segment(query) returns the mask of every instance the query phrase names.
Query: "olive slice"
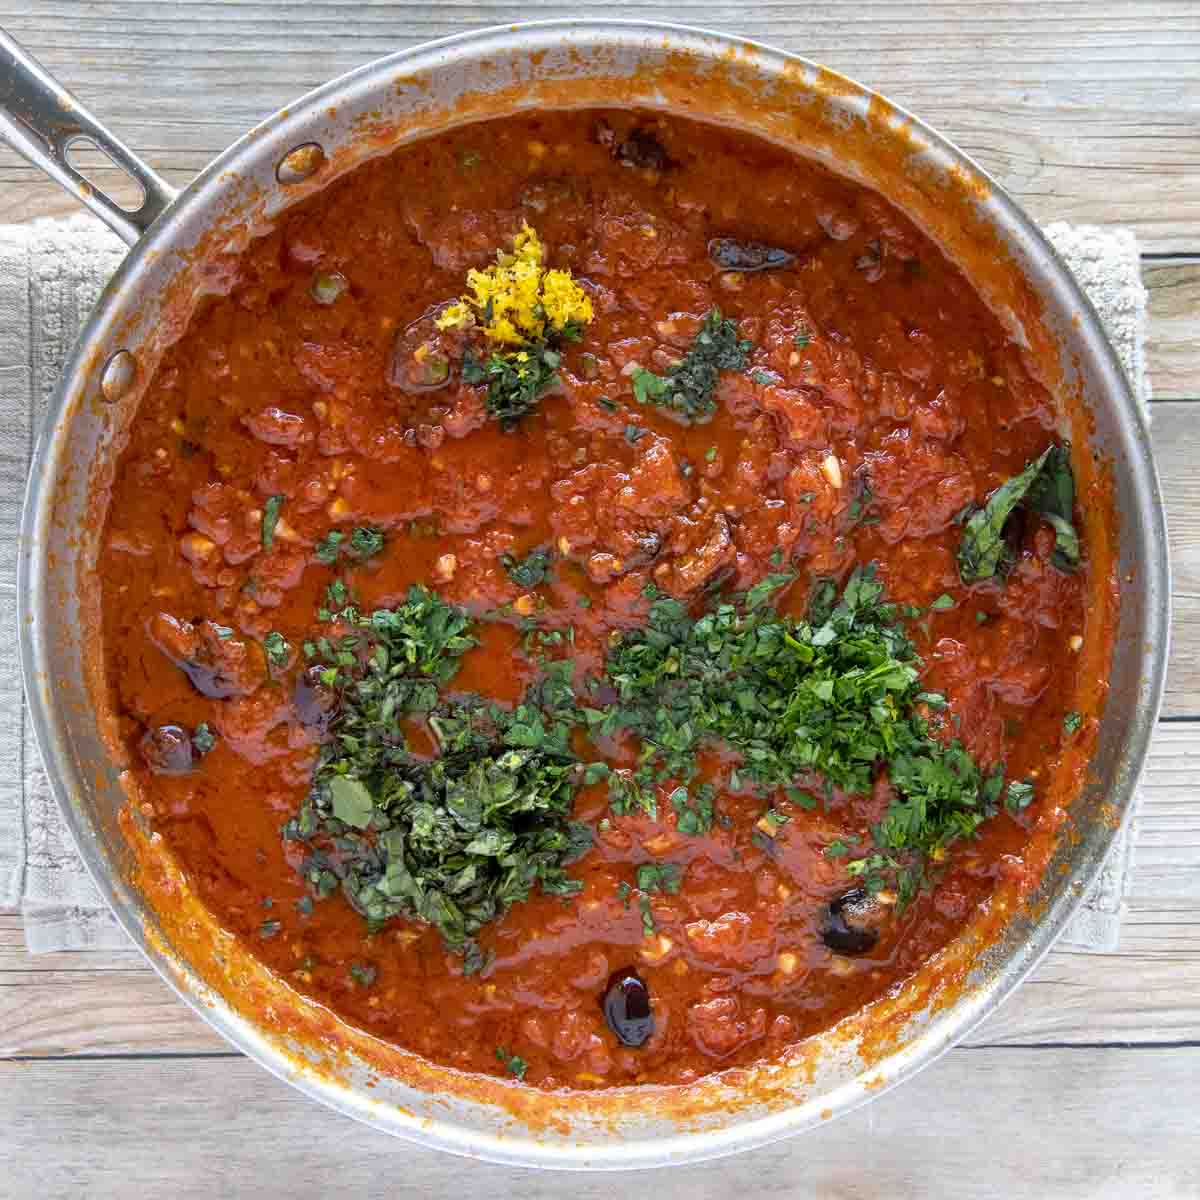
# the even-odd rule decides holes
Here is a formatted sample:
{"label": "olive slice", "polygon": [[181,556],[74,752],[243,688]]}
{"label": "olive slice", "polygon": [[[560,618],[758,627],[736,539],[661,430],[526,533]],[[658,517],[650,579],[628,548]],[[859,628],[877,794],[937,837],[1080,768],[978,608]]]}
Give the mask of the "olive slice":
{"label": "olive slice", "polygon": [[639,169],[663,171],[673,164],[671,159],[655,134],[648,130],[634,128],[626,138],[616,145],[613,151],[614,157],[624,165]]}
{"label": "olive slice", "polygon": [[153,773],[163,775],[180,775],[189,772],[193,765],[193,746],[190,734],[179,725],[165,724],[149,730],[143,735],[140,744],[141,755]]}
{"label": "olive slice", "polygon": [[337,697],[333,689],[322,683],[323,668],[318,665],[308,667],[297,679],[293,691],[292,703],[300,723],[320,736],[324,736],[333,718],[337,705]]}
{"label": "olive slice", "polygon": [[601,1002],[602,1009],[608,1024],[622,1044],[632,1047],[639,1047],[649,1039],[654,1030],[654,1021],[651,1011],[649,992],[643,980],[633,968],[623,968],[612,974]]}
{"label": "olive slice", "polygon": [[713,238],[708,244],[709,257],[715,266],[726,271],[745,273],[784,268],[794,263],[796,257],[791,251],[757,242],[742,242],[732,238]]}
{"label": "olive slice", "polygon": [[828,907],[826,921],[821,932],[823,942],[833,953],[849,956],[858,956],[869,952],[878,941],[878,931],[860,923],[872,904],[869,894],[862,888],[854,888],[831,901]]}

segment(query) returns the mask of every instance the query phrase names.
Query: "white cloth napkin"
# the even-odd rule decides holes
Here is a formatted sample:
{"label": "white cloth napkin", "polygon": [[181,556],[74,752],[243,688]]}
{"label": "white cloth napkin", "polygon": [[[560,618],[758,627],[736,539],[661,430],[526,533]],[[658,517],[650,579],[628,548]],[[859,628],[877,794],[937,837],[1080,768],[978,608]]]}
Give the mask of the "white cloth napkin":
{"label": "white cloth napkin", "polygon": [[[108,912],[81,863],[48,788],[24,706],[16,647],[15,572],[21,503],[32,444],[81,323],[126,251],[122,243],[90,216],[0,227],[0,907],[21,907],[29,951],[129,948],[129,943]],[[1135,237],[1129,230],[1055,224],[1046,231],[1093,300],[1144,406],[1150,397],[1143,357],[1147,303]],[[1062,948],[1106,953],[1116,948],[1133,831],[1133,818],[1128,819],[1100,879],[1059,943]]]}

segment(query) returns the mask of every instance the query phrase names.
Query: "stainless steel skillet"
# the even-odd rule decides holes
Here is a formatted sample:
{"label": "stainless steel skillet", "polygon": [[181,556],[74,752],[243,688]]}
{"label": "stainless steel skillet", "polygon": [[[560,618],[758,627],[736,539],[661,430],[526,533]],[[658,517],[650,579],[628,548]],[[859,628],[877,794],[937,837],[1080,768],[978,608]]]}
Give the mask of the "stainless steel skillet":
{"label": "stainless steel skillet", "polygon": [[[178,196],[6,38],[0,38],[0,133],[104,219],[133,247],[81,334],[35,452],[26,503],[19,568],[22,656],[30,710],[52,787],[92,874],[121,923],[168,982],[217,1030],[269,1069],[340,1111],[428,1146],[495,1161],[575,1169],[616,1169],[691,1161],[760,1146],[853,1108],[932,1061],[1008,995],[1048,949],[1099,868],[1133,792],[1159,704],[1166,663],[1169,583],[1162,504],[1144,423],[1093,311],[1036,227],[976,165],[929,128],[865,89],[802,59],[731,37],[674,26],[592,21],[542,23],[466,34],[385,58],[330,83],[266,120],[227,150]],[[269,1025],[214,975],[195,947],[163,927],[142,888],[117,817],[127,802],[105,737],[107,716],[94,702],[96,597],[91,583],[102,525],[104,488],[125,430],[162,349],[180,332],[213,260],[239,247],[278,211],[369,156],[463,120],[524,108],[606,103],[659,107],[731,123],[774,139],[877,188],[917,220],[970,275],[1059,389],[1077,450],[1105,462],[1120,523],[1113,533],[1121,595],[1116,647],[1111,664],[1098,662],[1111,687],[1091,780],[1072,808],[1072,836],[1062,838],[1032,905],[1011,912],[989,945],[962,949],[969,985],[945,999],[914,992],[884,1049],[864,1059],[877,1014],[811,1042],[797,1061],[707,1082],[682,1097],[650,1089],[529,1101],[514,1087],[483,1088],[455,1073],[376,1054],[368,1041],[343,1030],[347,1054],[315,1061],[312,1006],[280,985],[269,995],[295,1021]],[[129,213],[85,182],[69,163],[69,147],[89,137],[141,185],[145,201]],[[244,966],[238,980],[271,989]]]}

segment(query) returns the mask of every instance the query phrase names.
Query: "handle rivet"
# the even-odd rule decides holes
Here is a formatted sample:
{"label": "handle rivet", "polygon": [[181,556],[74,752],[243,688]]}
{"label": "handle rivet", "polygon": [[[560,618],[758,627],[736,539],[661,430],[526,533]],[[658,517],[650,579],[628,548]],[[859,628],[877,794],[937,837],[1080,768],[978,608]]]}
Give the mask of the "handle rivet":
{"label": "handle rivet", "polygon": [[106,363],[101,375],[100,385],[103,398],[110,403],[115,403],[127,394],[137,377],[137,362],[135,357],[129,350],[120,350],[113,354]]}
{"label": "handle rivet", "polygon": [[319,144],[312,142],[297,146],[281,159],[276,168],[276,177],[279,182],[286,185],[298,183],[310,177],[319,170],[326,160],[325,152]]}

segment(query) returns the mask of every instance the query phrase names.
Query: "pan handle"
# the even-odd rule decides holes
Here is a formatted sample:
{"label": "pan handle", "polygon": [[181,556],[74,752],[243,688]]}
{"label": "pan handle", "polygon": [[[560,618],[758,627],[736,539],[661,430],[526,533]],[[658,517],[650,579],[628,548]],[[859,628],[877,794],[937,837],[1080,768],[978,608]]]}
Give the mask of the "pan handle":
{"label": "pan handle", "polygon": [[[0,138],[78,198],[131,246],[175,197],[176,191],[111,133],[5,31],[0,28]],[[84,140],[92,142],[139,185],[143,198],[136,211],[124,208],[90,182],[69,161],[72,147]]]}

